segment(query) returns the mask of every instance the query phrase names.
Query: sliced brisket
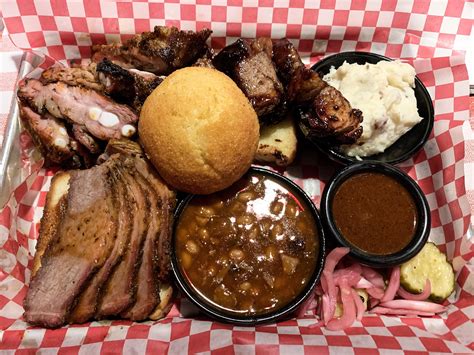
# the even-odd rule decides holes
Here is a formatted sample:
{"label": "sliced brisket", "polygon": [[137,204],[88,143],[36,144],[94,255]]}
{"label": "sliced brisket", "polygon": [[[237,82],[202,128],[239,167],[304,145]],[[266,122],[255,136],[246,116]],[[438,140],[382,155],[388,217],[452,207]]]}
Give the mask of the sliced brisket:
{"label": "sliced brisket", "polygon": [[71,172],[67,202],[67,207],[61,224],[59,224],[57,232],[42,258],[40,268],[32,279],[24,304],[25,312],[24,316],[26,321],[32,324],[47,327],[58,327],[65,323],[68,315],[78,296],[88,281],[103,265],[106,261],[115,244],[118,213],[115,200],[116,194],[110,172],[117,159],[112,158],[104,164],[88,170]]}
{"label": "sliced brisket", "polygon": [[138,272],[137,278],[138,282],[137,286],[135,303],[129,308],[121,314],[122,317],[136,321],[145,320],[159,303],[159,298],[158,279],[155,273],[154,261],[154,257],[156,253],[156,245],[158,238],[158,233],[162,227],[160,217],[161,206],[162,202],[148,181],[143,178],[138,172],[135,176],[136,180],[140,183],[142,190],[147,192],[147,196],[149,201],[149,217],[145,240],[143,245],[142,260]]}
{"label": "sliced brisket", "polygon": [[130,307],[135,302],[137,283],[137,273],[141,263],[142,250],[147,228],[149,217],[149,202],[147,196],[148,192],[144,191],[134,175],[138,173],[129,167],[133,165],[133,158],[126,158],[123,165],[122,172],[128,188],[131,199],[135,200],[131,212],[133,219],[129,245],[120,263],[115,267],[104,288],[96,313],[96,318],[101,319],[110,316],[117,315]]}
{"label": "sliced brisket", "polygon": [[68,322],[81,323],[93,319],[101,319],[108,316],[120,316],[137,321],[165,314],[169,310],[171,295],[168,291],[160,300],[160,293],[169,281],[169,254],[172,213],[176,201],[175,194],[164,183],[144,156],[139,144],[126,140],[111,140],[101,159],[102,164],[88,170],[70,172],[56,176],[51,190],[48,194],[45,215],[42,220],[37,254],[34,261],[34,273],[25,301],[25,319],[32,324],[47,327],[58,327]]}
{"label": "sliced brisket", "polygon": [[137,169],[153,187],[161,201],[160,232],[156,242],[157,243],[155,256],[156,274],[159,280],[165,282],[169,282],[170,266],[170,249],[171,233],[173,222],[173,213],[176,203],[176,193],[167,186],[149,162],[143,159],[136,159],[135,162]]}
{"label": "sliced brisket", "polygon": [[132,227],[132,217],[131,212],[133,208],[136,208],[134,199],[130,196],[126,185],[128,182],[124,180],[119,165],[112,172],[114,178],[117,195],[118,210],[117,235],[115,240],[115,244],[108,258],[100,270],[94,276],[81,294],[76,305],[69,318],[69,323],[83,323],[93,318],[96,312],[101,292],[115,266],[120,262],[126,250],[127,250]]}

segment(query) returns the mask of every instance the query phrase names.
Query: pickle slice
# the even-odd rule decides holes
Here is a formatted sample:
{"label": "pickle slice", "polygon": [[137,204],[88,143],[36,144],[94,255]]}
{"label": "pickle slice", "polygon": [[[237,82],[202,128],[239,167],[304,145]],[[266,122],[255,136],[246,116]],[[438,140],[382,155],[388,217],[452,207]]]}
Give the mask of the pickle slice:
{"label": "pickle slice", "polygon": [[451,295],[454,290],[455,282],[454,270],[450,262],[448,262],[446,255],[440,251],[434,243],[428,242],[423,248],[415,257],[401,265],[400,284],[408,291],[415,294],[422,292],[428,278],[431,284],[431,293],[429,298],[436,302],[441,302]]}

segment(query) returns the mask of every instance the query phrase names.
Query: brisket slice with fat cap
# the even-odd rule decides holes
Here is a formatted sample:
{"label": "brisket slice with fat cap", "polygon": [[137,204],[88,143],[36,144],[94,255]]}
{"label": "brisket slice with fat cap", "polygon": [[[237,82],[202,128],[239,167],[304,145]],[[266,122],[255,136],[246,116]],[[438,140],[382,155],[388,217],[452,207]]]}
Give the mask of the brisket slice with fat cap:
{"label": "brisket slice with fat cap", "polygon": [[102,165],[87,170],[71,172],[66,210],[62,221],[59,225],[55,238],[51,242],[41,260],[41,267],[32,279],[24,304],[25,312],[25,320],[31,324],[47,327],[57,327],[65,324],[68,315],[75,301],[87,282],[102,266],[106,261],[115,244],[116,229],[118,214],[116,196],[110,171],[116,163],[116,159],[112,158]]}
{"label": "brisket slice with fat cap", "polygon": [[137,281],[136,299],[133,305],[124,312],[120,313],[122,317],[136,321],[144,320],[153,310],[158,305],[159,301],[158,279],[155,274],[154,265],[155,246],[160,228],[161,228],[160,211],[162,202],[148,181],[145,180],[138,172],[135,177],[140,184],[143,190],[147,192],[147,197],[149,201],[149,214],[148,223],[145,240],[143,245],[142,260],[138,270]]}
{"label": "brisket slice with fat cap", "polygon": [[158,279],[165,282],[169,281],[170,265],[169,257],[170,251],[171,232],[173,223],[173,213],[176,203],[176,193],[168,187],[150,163],[145,157],[141,147],[135,142],[125,139],[121,139],[117,140],[113,139],[109,143],[106,148],[104,154],[99,157],[99,161],[105,161],[111,156],[115,154],[121,154],[130,155],[136,157],[135,162],[136,170],[149,182],[150,182],[162,201],[162,223],[163,228],[160,228],[160,235],[158,239],[157,251],[158,275]]}
{"label": "brisket slice with fat cap", "polygon": [[105,284],[114,268],[121,260],[128,246],[132,225],[132,218],[131,212],[136,202],[130,195],[126,186],[127,182],[122,175],[120,164],[119,163],[117,169],[113,169],[112,173],[114,174],[116,185],[118,209],[119,209],[117,227],[117,236],[115,240],[115,244],[107,260],[99,271],[95,274],[79,297],[78,301],[69,318],[69,323],[83,323],[93,318],[96,312],[101,292]]}
{"label": "brisket slice with fat cap", "polygon": [[163,292],[165,299],[160,300],[159,294],[169,281],[168,277],[170,269],[169,256],[169,249],[171,233],[172,215],[176,200],[175,193],[169,189],[150,164],[146,161],[139,145],[128,140],[111,140],[99,160],[105,161],[111,156],[118,153],[127,156],[134,157],[134,168],[140,173],[135,176],[149,194],[150,204],[150,215],[147,235],[143,248],[142,261],[138,273],[138,283],[135,303],[120,316],[138,321],[156,313],[161,313],[157,310],[160,306],[165,314],[167,312],[170,296],[167,292]]}
{"label": "brisket slice with fat cap", "polygon": [[138,280],[137,298],[135,304],[121,316],[137,321],[142,320],[149,316],[152,311],[157,307],[160,301],[159,290],[164,282],[168,282],[170,263],[169,258],[172,217],[172,213],[175,203],[175,194],[164,183],[149,164],[143,158],[135,157],[135,166],[142,176],[142,181],[147,182],[150,199],[152,205],[151,212],[152,219],[149,226],[149,233],[143,251],[143,260],[139,271]]}
{"label": "brisket slice with fat cap", "polygon": [[131,167],[133,164],[133,158],[126,157],[124,161],[122,172],[131,197],[137,203],[133,205],[131,211],[133,218],[132,229],[130,237],[129,246],[124,255],[121,261],[114,269],[105,286],[97,309],[96,316],[97,319],[102,319],[109,316],[117,315],[131,306],[135,300],[137,284],[137,273],[141,263],[142,249],[146,234],[147,226],[149,218],[149,202],[147,196],[147,192],[142,189],[135,176],[138,172],[134,171]]}

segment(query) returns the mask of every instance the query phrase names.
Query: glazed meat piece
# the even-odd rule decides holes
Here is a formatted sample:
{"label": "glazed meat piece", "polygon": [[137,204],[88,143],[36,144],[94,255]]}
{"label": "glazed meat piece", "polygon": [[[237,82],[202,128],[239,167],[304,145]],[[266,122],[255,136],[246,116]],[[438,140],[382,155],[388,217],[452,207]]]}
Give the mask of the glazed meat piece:
{"label": "glazed meat piece", "polygon": [[311,138],[333,138],[340,143],[345,144],[351,144],[355,143],[362,133],[362,126],[359,125],[362,121],[362,112],[356,109],[352,109],[349,103],[338,90],[329,85],[322,89],[311,105],[299,109],[300,112],[301,122],[307,129]]}
{"label": "glazed meat piece", "polygon": [[125,69],[117,65],[106,59],[97,64],[97,70],[99,81],[104,85],[104,92],[119,102],[127,104],[132,107],[138,112],[146,99],[157,86],[163,81],[163,77],[156,76],[152,73],[133,69]]}
{"label": "glazed meat piece", "polygon": [[81,125],[91,135],[96,138],[102,140],[108,140],[112,138],[128,137],[134,134],[136,131],[135,125],[138,120],[138,116],[128,106],[119,104],[93,90],[87,89],[82,87],[70,86],[62,82],[55,83],[44,85],[39,81],[34,79],[30,79],[19,84],[18,97],[22,103],[29,106],[39,113],[49,112],[54,117],[64,119],[70,123]]}
{"label": "glazed meat piece", "polygon": [[318,73],[317,73],[312,70],[305,67],[299,67],[295,72],[288,86],[287,91],[287,95],[289,100],[298,104],[310,102],[316,99],[322,90],[328,86],[326,82],[322,80]]}
{"label": "glazed meat piece", "polygon": [[306,68],[294,46],[287,39],[273,40],[273,59],[279,76],[286,88],[287,101],[296,106],[299,112],[301,121],[308,131],[311,137],[320,138],[333,138],[339,143],[350,144],[355,142],[362,135],[362,128],[359,124],[363,121],[361,111],[353,109],[350,104],[339,91],[329,85],[313,70]]}
{"label": "glazed meat piece", "polygon": [[55,327],[63,325],[77,297],[90,277],[96,273],[104,264],[114,245],[115,241],[118,212],[115,199],[116,193],[110,171],[115,168],[116,160],[111,158],[107,163],[88,170],[75,171],[71,172],[66,208],[62,221],[57,227],[57,231],[41,260],[41,266],[32,279],[24,304],[25,312],[24,316],[26,321],[32,324],[48,327]]}
{"label": "glazed meat piece", "polygon": [[277,73],[284,84],[287,91],[287,97],[290,102],[302,103],[314,100],[321,90],[329,85],[323,81],[318,74],[310,69],[306,68],[297,51],[289,40],[283,39],[273,41],[273,60],[277,69]]}
{"label": "glazed meat piece", "polygon": [[228,46],[222,49],[213,59],[214,66],[219,70],[224,72],[234,80],[250,101],[258,116],[261,117],[271,112],[279,105],[282,100],[283,92],[283,87],[277,76],[275,68],[272,62],[272,41],[268,38],[260,38],[253,40],[240,39]]}
{"label": "glazed meat piece", "polygon": [[196,61],[207,49],[206,41],[212,32],[208,28],[198,32],[188,31],[181,31],[174,27],[156,26],[153,32],[144,32],[135,36],[123,44],[118,43],[107,45],[96,45],[92,47],[93,54],[92,58],[94,62],[99,62],[106,58],[119,65],[124,68],[133,68],[150,72],[160,75],[167,75],[177,69],[190,65]]}
{"label": "glazed meat piece", "polygon": [[275,40],[272,41],[273,47],[272,58],[276,68],[278,76],[286,89],[298,69],[305,67],[297,51],[289,40],[285,38],[281,39]]}

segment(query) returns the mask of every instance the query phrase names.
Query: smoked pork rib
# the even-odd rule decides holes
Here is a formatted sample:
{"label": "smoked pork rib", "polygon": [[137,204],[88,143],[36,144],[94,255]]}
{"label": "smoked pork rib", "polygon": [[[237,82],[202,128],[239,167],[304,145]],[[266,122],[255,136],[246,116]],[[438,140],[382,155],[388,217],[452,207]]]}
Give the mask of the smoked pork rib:
{"label": "smoked pork rib", "polygon": [[125,184],[127,183],[124,179],[119,166],[111,172],[115,175],[118,206],[119,210],[117,228],[117,236],[114,247],[109,257],[100,270],[96,273],[80,296],[76,305],[69,318],[69,323],[83,323],[93,318],[96,312],[98,303],[100,298],[100,294],[103,289],[103,285],[105,284],[114,268],[121,260],[128,246],[132,225],[131,211],[134,207],[135,201],[129,194]]}
{"label": "smoked pork rib", "polygon": [[58,230],[41,260],[41,266],[31,281],[29,290],[24,303],[25,313],[25,320],[31,324],[47,327],[57,327],[64,324],[75,301],[87,282],[102,266],[106,261],[115,244],[118,213],[115,199],[117,195],[114,189],[110,171],[116,163],[116,159],[111,158],[107,163],[88,170],[71,172],[66,210],[62,222],[58,226]]}
{"label": "smoked pork rib", "polygon": [[119,104],[107,97],[93,90],[77,86],[71,86],[61,82],[44,85],[38,80],[34,79],[28,79],[20,83],[18,93],[19,100],[26,106],[28,106],[38,113],[48,112],[53,116],[57,118],[63,119],[70,123],[74,124],[83,125],[87,132],[91,134],[92,136],[101,140],[108,140],[112,138],[119,138],[131,135],[126,128],[132,127],[132,135],[134,131],[134,125],[138,120],[138,116],[132,109],[125,105]]}
{"label": "smoked pork rib", "polygon": [[42,73],[40,80],[44,85],[51,84],[49,83],[63,82],[72,86],[82,86],[86,88],[101,92],[104,91],[104,85],[98,79],[98,75],[96,69],[96,63],[92,63],[89,65],[84,65],[73,67],[54,66],[47,69]]}

